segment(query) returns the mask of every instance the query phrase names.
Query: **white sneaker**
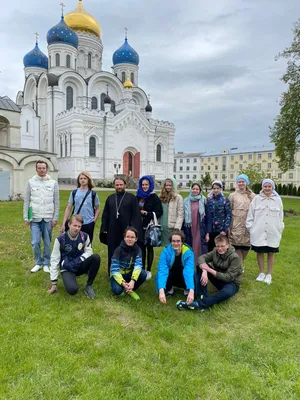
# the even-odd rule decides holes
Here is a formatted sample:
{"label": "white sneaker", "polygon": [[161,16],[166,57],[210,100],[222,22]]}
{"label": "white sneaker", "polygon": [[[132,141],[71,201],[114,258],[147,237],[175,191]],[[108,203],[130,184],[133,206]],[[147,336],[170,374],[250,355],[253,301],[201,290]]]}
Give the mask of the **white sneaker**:
{"label": "white sneaker", "polygon": [[265,277],[264,282],[269,285],[272,283],[272,278],[271,274],[267,274]]}
{"label": "white sneaker", "polygon": [[174,287],[173,287],[168,291],[166,291],[166,296],[173,296],[174,294]]}
{"label": "white sneaker", "polygon": [[256,279],[256,281],[263,282],[265,279],[266,275],[264,273],[260,273]]}
{"label": "white sneaker", "polygon": [[44,265],[43,267],[43,271],[46,273],[50,273],[50,271],[48,265]]}
{"label": "white sneaker", "polygon": [[151,279],[152,278],[152,274],[151,271],[146,271],[147,276],[146,279],[147,281]]}
{"label": "white sneaker", "polygon": [[41,268],[42,270],[42,266],[40,265],[35,265],[31,270],[32,273],[34,273],[40,270]]}

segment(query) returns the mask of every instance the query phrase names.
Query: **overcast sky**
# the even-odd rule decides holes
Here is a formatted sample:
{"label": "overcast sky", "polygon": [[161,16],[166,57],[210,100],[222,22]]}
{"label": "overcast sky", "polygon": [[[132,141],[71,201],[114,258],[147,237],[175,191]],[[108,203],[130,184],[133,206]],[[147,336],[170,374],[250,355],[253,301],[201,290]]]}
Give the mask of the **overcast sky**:
{"label": "overcast sky", "polygon": [[[269,127],[279,110],[278,99],[285,88],[280,79],[285,70],[285,60],[275,61],[274,56],[292,42],[292,25],[300,16],[300,0],[294,0],[152,0],[148,1],[134,0],[83,0],[83,5],[100,23],[104,48],[103,55],[103,69],[111,72],[112,54],[124,41],[124,27],[129,26],[128,42],[140,55],[139,86],[150,94],[154,117],[175,123],[176,128],[175,151],[204,151],[219,150],[224,147],[238,147],[269,145]],[[40,33],[39,44],[42,51],[47,54],[46,33],[60,18],[60,0],[10,0],[1,8],[0,23],[0,95],[7,95],[15,101],[17,90],[22,90],[24,82],[22,57],[35,46],[35,31]],[[65,14],[77,7],[77,0],[65,0]]]}

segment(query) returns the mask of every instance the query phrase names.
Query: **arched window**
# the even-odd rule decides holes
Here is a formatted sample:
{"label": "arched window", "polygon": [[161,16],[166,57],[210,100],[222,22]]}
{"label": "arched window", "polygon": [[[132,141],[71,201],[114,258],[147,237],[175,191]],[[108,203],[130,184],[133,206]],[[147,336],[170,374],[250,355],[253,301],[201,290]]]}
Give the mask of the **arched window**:
{"label": "arched window", "polygon": [[67,143],[67,136],[65,136],[65,157],[67,157],[68,156],[67,151],[68,148]]}
{"label": "arched window", "polygon": [[98,102],[97,97],[92,97],[91,104],[91,109],[97,109],[98,107]]}
{"label": "arched window", "polygon": [[88,53],[88,68],[92,68],[92,57],[91,53]]}
{"label": "arched window", "polygon": [[72,56],[68,55],[66,57],[66,67],[69,68],[71,67],[71,57]]}
{"label": "arched window", "polygon": [[134,74],[132,71],[131,76],[131,81],[133,85],[134,83]]}
{"label": "arched window", "polygon": [[91,136],[93,137],[90,137],[89,142],[89,156],[92,157],[96,157],[96,141],[95,137]]}
{"label": "arched window", "polygon": [[161,158],[162,150],[162,146],[159,144],[158,143],[156,150],[156,160],[157,162],[161,162],[162,161]]}
{"label": "arched window", "polygon": [[103,93],[101,95],[101,110],[104,111],[104,99],[106,95],[107,94]]}
{"label": "arched window", "polygon": [[122,75],[122,83],[124,83],[126,79],[125,73],[123,70]]}
{"label": "arched window", "polygon": [[63,157],[63,147],[62,138],[60,138],[60,157]]}
{"label": "arched window", "polygon": [[112,100],[111,103],[111,112],[115,113],[116,112],[115,107],[115,101]]}
{"label": "arched window", "polygon": [[69,86],[68,86],[66,90],[66,109],[69,110],[73,107],[73,88]]}
{"label": "arched window", "polygon": [[72,135],[70,135],[70,155],[71,157],[72,147]]}
{"label": "arched window", "polygon": [[51,56],[49,56],[49,68],[51,68]]}
{"label": "arched window", "polygon": [[55,56],[55,58],[56,66],[60,66],[60,54],[56,53]]}

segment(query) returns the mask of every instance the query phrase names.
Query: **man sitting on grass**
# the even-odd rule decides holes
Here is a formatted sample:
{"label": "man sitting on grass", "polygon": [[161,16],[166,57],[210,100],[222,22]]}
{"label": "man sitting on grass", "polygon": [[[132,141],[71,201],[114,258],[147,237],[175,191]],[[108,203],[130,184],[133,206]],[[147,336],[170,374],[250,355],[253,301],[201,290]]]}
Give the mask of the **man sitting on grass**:
{"label": "man sitting on grass", "polygon": [[[229,243],[227,236],[223,235],[218,235],[215,239],[215,248],[210,252],[200,256],[198,260],[200,285],[198,285],[197,296],[198,299],[190,304],[181,300],[177,302],[177,306],[178,310],[189,309],[193,310],[196,309],[203,311],[208,308],[229,298],[236,294],[242,281],[242,268],[240,259],[234,248]],[[207,286],[208,280],[219,290],[215,294],[208,296]]]}
{"label": "man sitting on grass", "polygon": [[69,230],[63,233],[57,238],[55,240],[51,258],[50,275],[52,283],[52,287],[48,292],[51,294],[57,292],[57,285],[59,269],[61,273],[63,282],[67,292],[71,295],[75,295],[78,291],[78,287],[76,277],[80,275],[87,274],[88,278],[84,293],[90,298],[95,298],[95,294],[92,285],[100,267],[100,256],[97,254],[93,254],[89,237],[86,233],[81,231],[81,227],[84,219],[78,214],[73,214],[69,222]]}

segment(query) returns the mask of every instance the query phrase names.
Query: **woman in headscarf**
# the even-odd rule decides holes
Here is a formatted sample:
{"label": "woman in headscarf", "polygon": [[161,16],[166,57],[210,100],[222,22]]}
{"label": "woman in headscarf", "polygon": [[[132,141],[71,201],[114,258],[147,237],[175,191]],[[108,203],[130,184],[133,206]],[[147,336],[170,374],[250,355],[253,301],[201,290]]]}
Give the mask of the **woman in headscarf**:
{"label": "woman in headscarf", "polygon": [[214,240],[219,234],[223,235],[227,235],[230,226],[231,218],[231,208],[229,200],[224,196],[223,191],[223,185],[221,181],[215,180],[212,184],[212,190],[208,196],[208,203],[211,215],[212,221],[212,232],[211,232],[208,244],[208,252],[212,251],[215,246]]}
{"label": "woman in headscarf", "polygon": [[181,195],[176,192],[177,188],[177,184],[175,179],[172,177],[168,177],[165,181],[162,187],[160,195],[160,199],[162,204],[163,210],[163,214],[160,222],[162,230],[162,246],[169,246],[169,237],[171,233],[175,229],[181,230],[184,218],[183,200]]}
{"label": "woman in headscarf", "polygon": [[231,206],[232,215],[231,219],[231,223],[229,233],[229,238],[231,245],[233,245],[240,258],[242,265],[250,249],[250,236],[246,228],[246,220],[251,201],[252,201],[255,195],[248,186],[250,184],[250,180],[246,174],[239,174],[236,179],[236,187],[235,192],[230,194],[229,199]]}
{"label": "woman in headscarf", "polygon": [[210,212],[206,198],[201,193],[201,185],[195,182],[191,187],[189,196],[184,199],[184,230],[186,238],[186,243],[192,247],[196,262],[201,254],[207,253],[207,243],[209,240],[209,232],[211,232],[211,217]]}
{"label": "woman in headscarf", "polygon": [[[262,183],[262,189],[258,195],[256,195],[250,205],[246,222],[246,227],[250,233],[251,248],[257,253],[257,261],[260,272],[256,280],[271,284],[272,280],[272,274],[274,263],[274,254],[279,252],[279,246],[284,227],[283,218],[283,206],[281,198],[275,190],[275,183],[270,179],[264,179]],[[264,263],[264,254],[267,254],[267,274],[265,274]]]}
{"label": "woman in headscarf", "polygon": [[[144,235],[148,225],[154,217],[154,212],[158,220],[162,215],[163,211],[161,202],[158,196],[154,191],[154,181],[152,176],[142,176],[139,181],[139,185],[136,194],[139,202],[139,206],[142,220],[142,224]],[[153,247],[140,242],[138,243],[142,250],[142,257],[143,269],[145,269],[147,274],[147,280],[151,279],[152,276],[151,269],[153,262],[154,256],[154,252]],[[147,261],[147,271],[146,268],[146,259]]]}

